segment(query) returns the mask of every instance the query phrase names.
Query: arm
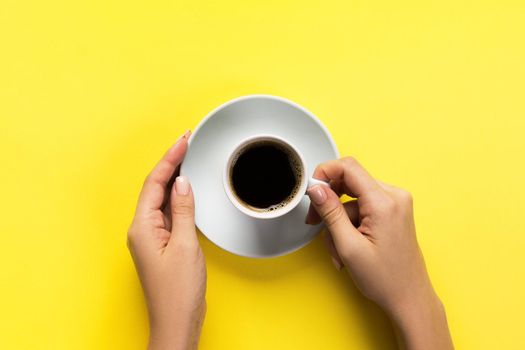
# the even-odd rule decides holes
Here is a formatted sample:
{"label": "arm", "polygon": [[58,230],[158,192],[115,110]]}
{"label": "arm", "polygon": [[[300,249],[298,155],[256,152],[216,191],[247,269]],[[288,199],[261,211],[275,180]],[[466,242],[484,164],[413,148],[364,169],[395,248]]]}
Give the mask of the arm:
{"label": "arm", "polygon": [[445,310],[443,305],[435,293],[429,291],[429,294],[422,293],[419,301],[414,301],[407,303],[407,306],[399,310],[395,313],[391,313],[390,317],[393,322],[400,349],[453,349],[452,341],[450,335],[446,318]]}
{"label": "arm", "polygon": [[[412,199],[408,192],[373,179],[361,165],[352,157],[325,163],[317,167],[313,177],[330,182],[331,189],[324,186],[314,186],[308,190],[312,205],[307,217],[307,223],[316,224],[322,219],[327,226],[329,233],[324,236],[336,268],[341,269],[345,266],[358,287],[364,295],[378,304],[387,314],[394,324],[401,347],[411,350],[428,349],[454,349],[449,332],[444,307],[432,287],[417,240],[413,214]],[[338,200],[343,193],[358,199],[343,204]]]}

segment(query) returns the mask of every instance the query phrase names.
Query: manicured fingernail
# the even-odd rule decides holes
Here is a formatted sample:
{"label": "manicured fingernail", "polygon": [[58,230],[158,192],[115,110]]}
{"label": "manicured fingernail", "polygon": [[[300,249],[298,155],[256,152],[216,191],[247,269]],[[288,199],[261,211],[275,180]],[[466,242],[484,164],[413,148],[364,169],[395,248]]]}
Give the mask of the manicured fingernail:
{"label": "manicured fingernail", "polygon": [[338,260],[333,257],[331,258],[334,265],[337,270],[339,271],[341,270],[343,266]]}
{"label": "manicured fingernail", "polygon": [[187,131],[177,139],[176,143],[178,143],[183,139],[184,139],[188,140],[191,134],[191,130],[187,130]]}
{"label": "manicured fingernail", "polygon": [[180,195],[184,196],[189,194],[190,188],[189,182],[186,176],[178,176],[175,181],[175,187],[177,195]]}
{"label": "manicured fingernail", "polygon": [[316,185],[308,189],[307,193],[312,201],[317,205],[320,205],[324,203],[327,197],[322,185]]}

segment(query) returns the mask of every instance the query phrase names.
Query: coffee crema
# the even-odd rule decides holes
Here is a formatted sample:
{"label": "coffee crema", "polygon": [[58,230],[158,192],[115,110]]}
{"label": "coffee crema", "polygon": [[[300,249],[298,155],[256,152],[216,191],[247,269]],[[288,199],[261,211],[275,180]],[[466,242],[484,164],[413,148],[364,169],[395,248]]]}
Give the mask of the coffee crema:
{"label": "coffee crema", "polygon": [[273,140],[261,140],[247,145],[237,152],[233,159],[230,169],[230,180],[233,191],[242,204],[253,210],[260,211],[272,211],[285,206],[296,196],[302,180],[302,167],[298,155],[286,145]]}

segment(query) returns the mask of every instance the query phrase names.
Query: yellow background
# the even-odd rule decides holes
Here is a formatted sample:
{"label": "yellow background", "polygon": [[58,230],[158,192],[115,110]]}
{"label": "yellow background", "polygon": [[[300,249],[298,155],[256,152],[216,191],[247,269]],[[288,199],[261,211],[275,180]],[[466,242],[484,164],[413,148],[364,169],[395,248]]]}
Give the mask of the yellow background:
{"label": "yellow background", "polygon": [[[147,320],[140,287],[124,240],[143,178],[168,146],[187,128],[193,128],[207,112],[226,100],[249,93],[270,93],[290,98],[315,112],[333,134],[342,155],[355,155],[376,177],[409,189],[414,195],[419,238],[435,287],[446,305],[452,334],[458,349],[525,349],[524,333],[525,169],[523,162],[525,151],[525,6],[522,1],[282,1],[37,1],[1,0],[0,5],[0,349],[143,349],[147,339]],[[333,268],[320,239],[292,255],[268,260],[252,260],[229,255],[201,237],[208,266],[208,308],[200,349],[395,349],[392,327],[380,310],[359,295],[349,278]]]}

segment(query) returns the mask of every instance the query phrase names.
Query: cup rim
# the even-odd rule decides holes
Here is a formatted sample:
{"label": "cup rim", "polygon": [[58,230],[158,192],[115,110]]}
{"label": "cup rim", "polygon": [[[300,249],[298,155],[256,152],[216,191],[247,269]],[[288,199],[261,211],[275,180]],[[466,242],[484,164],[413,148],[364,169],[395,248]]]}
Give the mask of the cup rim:
{"label": "cup rim", "polygon": [[190,145],[193,138],[206,123],[212,117],[222,110],[232,105],[248,100],[263,99],[277,101],[288,105],[304,113],[310,117],[324,133],[327,137],[332,149],[338,158],[339,156],[339,152],[336,145],[327,128],[320,120],[319,118],[306,108],[299,104],[282,96],[259,93],[254,94],[242,95],[229,100],[221,104],[210,111],[208,113],[197,125],[193,131],[188,141]]}
{"label": "cup rim", "polygon": [[[243,139],[234,146],[229,154],[228,158],[223,169],[223,186],[227,196],[232,204],[239,210],[248,216],[259,219],[272,219],[285,215],[295,208],[301,201],[306,190],[308,181],[306,171],[306,164],[303,156],[297,148],[290,142],[278,136],[266,133],[249,136]],[[285,145],[295,152],[300,162],[302,169],[301,183],[295,196],[286,206],[270,211],[259,211],[251,210],[241,203],[237,197],[233,193],[229,179],[230,172],[229,172],[232,159],[240,148],[252,142],[259,140],[269,140],[275,140]]]}

